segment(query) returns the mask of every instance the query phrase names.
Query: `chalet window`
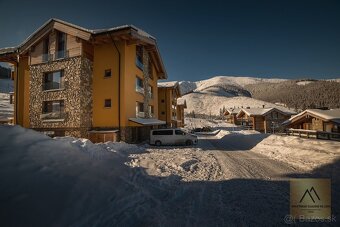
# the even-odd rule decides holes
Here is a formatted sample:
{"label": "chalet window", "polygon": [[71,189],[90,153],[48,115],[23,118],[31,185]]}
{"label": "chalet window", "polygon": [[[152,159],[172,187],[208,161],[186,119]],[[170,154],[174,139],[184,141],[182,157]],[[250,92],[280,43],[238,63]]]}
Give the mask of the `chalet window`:
{"label": "chalet window", "polygon": [[48,119],[60,119],[64,118],[64,100],[56,100],[54,101],[44,101],[43,104],[43,108],[42,112],[41,119],[45,120]]}
{"label": "chalet window", "polygon": [[49,72],[44,74],[43,89],[45,90],[49,90],[60,89],[64,88],[64,72],[62,69],[61,71]]}
{"label": "chalet window", "polygon": [[164,103],[166,101],[163,99],[162,98],[161,103]]}
{"label": "chalet window", "polygon": [[165,112],[163,111],[160,113],[163,115],[165,115]]}
{"label": "chalet window", "polygon": [[104,78],[108,78],[111,77],[111,69],[107,69],[106,71],[105,69]]}
{"label": "chalet window", "polygon": [[61,32],[57,32],[57,46],[56,59],[64,58],[67,57],[66,54],[66,34]]}
{"label": "chalet window", "polygon": [[45,62],[49,60],[49,38],[47,37],[43,42],[43,54],[42,59],[43,57],[43,62]]}
{"label": "chalet window", "polygon": [[144,93],[144,84],[142,79],[137,76],[136,79],[136,91],[142,93]]}
{"label": "chalet window", "polygon": [[107,108],[111,108],[111,99],[105,99],[104,103],[104,107]]}
{"label": "chalet window", "polygon": [[136,117],[144,117],[144,104],[140,102],[136,102]]}
{"label": "chalet window", "polygon": [[143,47],[138,45],[137,47],[136,45],[136,66],[143,71],[144,66],[143,63]]}

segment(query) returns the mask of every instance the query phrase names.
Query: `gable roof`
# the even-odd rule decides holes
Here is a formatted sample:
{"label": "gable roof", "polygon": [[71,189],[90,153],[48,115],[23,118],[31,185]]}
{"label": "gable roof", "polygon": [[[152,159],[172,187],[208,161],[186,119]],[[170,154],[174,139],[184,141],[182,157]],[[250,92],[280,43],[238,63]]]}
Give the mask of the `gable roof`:
{"label": "gable roof", "polygon": [[153,61],[157,70],[160,79],[166,79],[167,76],[163,61],[160,54],[157,43],[155,38],[146,32],[140,29],[133,25],[124,25],[110,28],[102,29],[89,29],[55,18],[51,18],[36,30],[29,36],[19,45],[11,49],[5,48],[0,49],[0,57],[7,57],[4,55],[12,55],[16,52],[22,54],[27,52],[31,46],[35,44],[45,36],[53,29],[55,29],[74,36],[84,40],[92,42],[98,37],[105,37],[113,35],[113,39],[117,39],[122,36],[122,40],[126,40],[131,39],[131,43],[135,42],[138,43],[143,43],[149,46],[145,49],[150,53],[151,58]]}
{"label": "gable roof", "polygon": [[306,109],[306,110],[298,114],[293,116],[289,119],[286,121],[282,123],[284,124],[288,124],[298,120],[305,116],[306,114],[309,115],[320,118],[326,121],[332,121],[340,124],[340,109],[332,109],[328,110],[316,109]]}
{"label": "gable roof", "polygon": [[279,109],[279,108],[274,107],[272,108],[259,108],[241,109],[237,115],[238,118],[241,114],[242,113],[244,113],[249,116],[264,116],[269,114],[274,111],[280,112],[281,114],[286,115],[292,115],[293,113],[292,111],[284,110]]}
{"label": "gable roof", "polygon": [[238,112],[242,109],[240,108],[234,108],[230,109],[226,109],[224,113],[225,116],[227,113],[230,114],[235,114],[233,115],[240,113]]}
{"label": "gable roof", "polygon": [[181,93],[178,81],[168,81],[166,82],[159,82],[157,83],[157,87],[160,89],[174,89],[178,94],[178,96],[181,96]]}

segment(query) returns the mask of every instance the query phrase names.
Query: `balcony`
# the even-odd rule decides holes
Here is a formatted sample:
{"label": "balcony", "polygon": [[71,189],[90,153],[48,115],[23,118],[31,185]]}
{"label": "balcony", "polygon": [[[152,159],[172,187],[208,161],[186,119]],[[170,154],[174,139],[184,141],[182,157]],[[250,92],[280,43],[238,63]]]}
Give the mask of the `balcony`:
{"label": "balcony", "polygon": [[46,82],[44,83],[43,84],[43,89],[44,91],[57,90],[63,90],[65,88],[64,83],[52,82]]}
{"label": "balcony", "polygon": [[143,112],[137,112],[136,115],[137,118],[144,118],[145,117],[145,113]]}
{"label": "balcony", "polygon": [[40,119],[44,121],[64,121],[66,118],[67,114],[64,112],[51,112],[49,113],[44,113],[40,115]]}
{"label": "balcony", "polygon": [[64,50],[60,51],[56,51],[54,60],[62,59],[70,57],[69,56],[69,51],[67,50]]}
{"label": "balcony", "polygon": [[138,92],[142,94],[144,94],[144,88],[140,86],[136,85],[136,92]]}

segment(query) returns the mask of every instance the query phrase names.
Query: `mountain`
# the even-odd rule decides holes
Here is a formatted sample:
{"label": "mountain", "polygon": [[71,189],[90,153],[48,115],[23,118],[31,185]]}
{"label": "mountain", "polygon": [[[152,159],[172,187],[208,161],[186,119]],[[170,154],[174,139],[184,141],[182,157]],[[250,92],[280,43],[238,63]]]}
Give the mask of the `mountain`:
{"label": "mountain", "polygon": [[187,102],[187,107],[186,112],[189,113],[193,111],[198,114],[218,115],[221,108],[244,108],[248,107],[253,108],[272,107],[276,107],[280,109],[289,111],[326,106],[332,108],[336,108],[340,103],[340,83],[340,79],[320,80],[303,79],[301,80],[273,79],[248,77],[222,76],[218,76],[208,79],[195,82],[187,81],[179,81],[181,93]]}

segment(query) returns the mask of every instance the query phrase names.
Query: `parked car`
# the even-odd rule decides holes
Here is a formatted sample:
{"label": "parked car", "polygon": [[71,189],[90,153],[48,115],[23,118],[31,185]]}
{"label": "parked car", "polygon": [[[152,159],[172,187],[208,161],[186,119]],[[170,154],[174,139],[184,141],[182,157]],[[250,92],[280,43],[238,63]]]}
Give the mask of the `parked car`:
{"label": "parked car", "polygon": [[163,145],[193,145],[198,143],[198,137],[195,135],[186,132],[181,129],[177,128],[173,128],[175,129],[159,129],[151,130],[150,135],[150,144],[158,146]]}

